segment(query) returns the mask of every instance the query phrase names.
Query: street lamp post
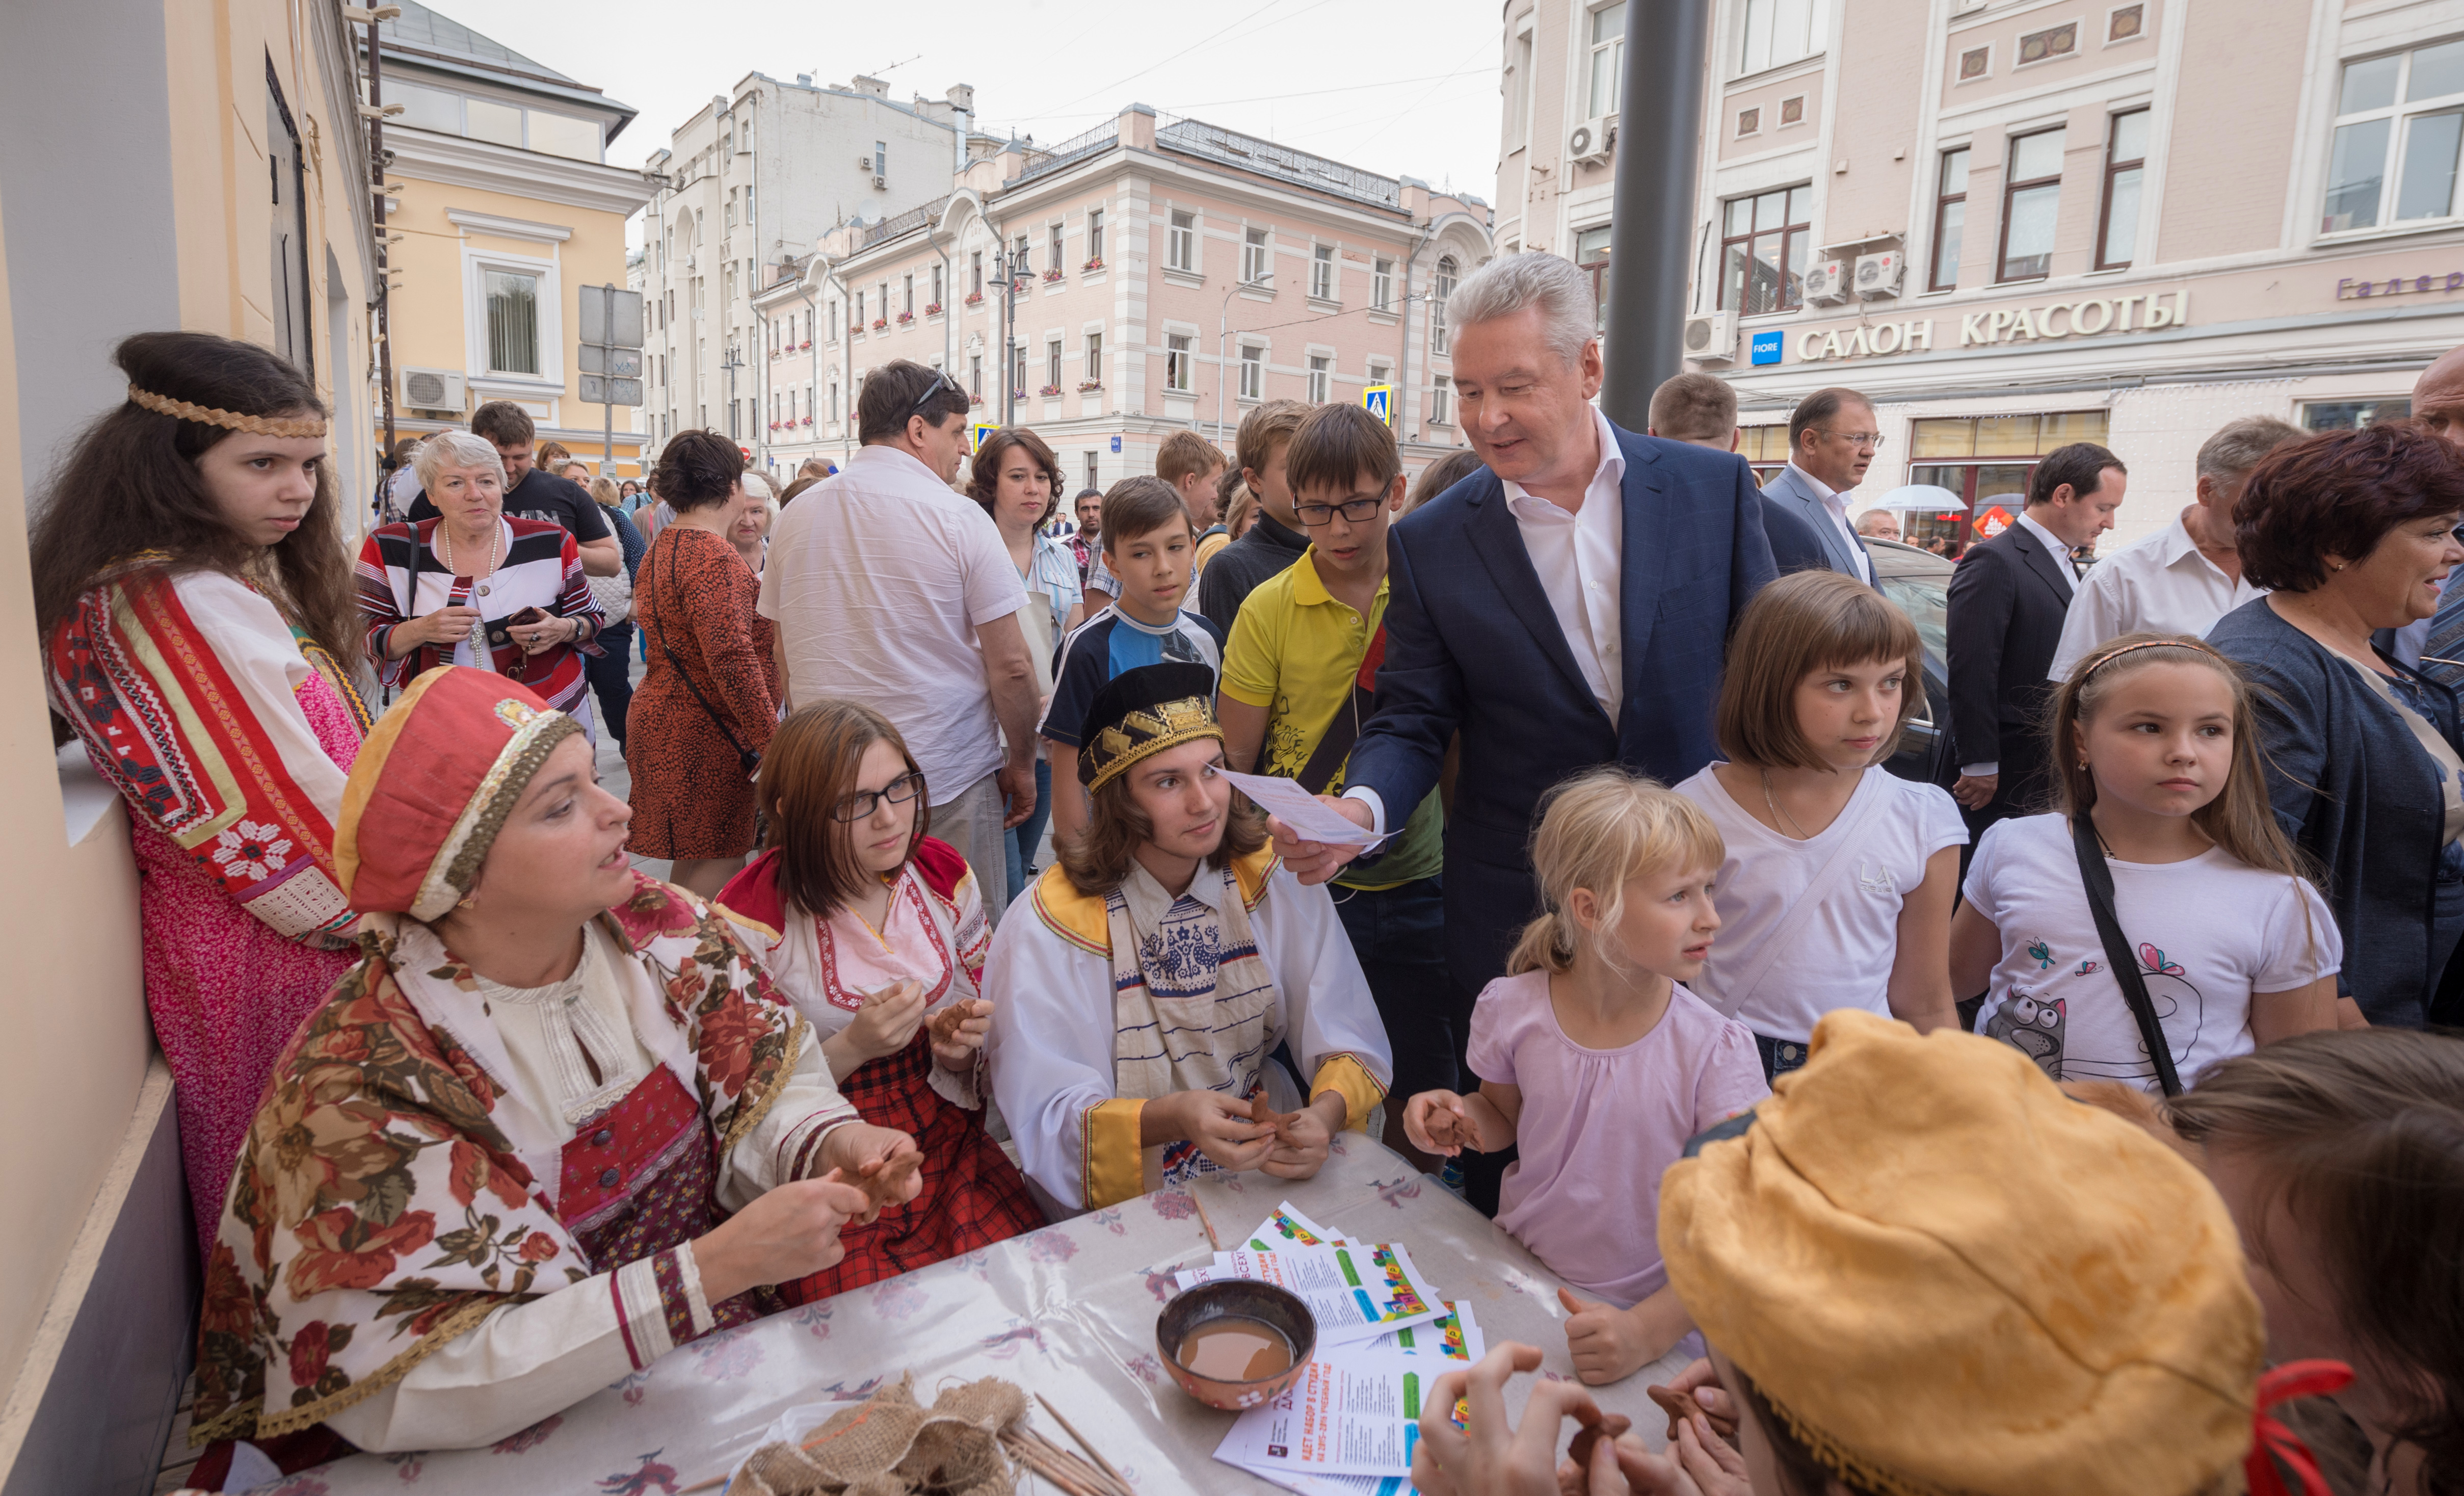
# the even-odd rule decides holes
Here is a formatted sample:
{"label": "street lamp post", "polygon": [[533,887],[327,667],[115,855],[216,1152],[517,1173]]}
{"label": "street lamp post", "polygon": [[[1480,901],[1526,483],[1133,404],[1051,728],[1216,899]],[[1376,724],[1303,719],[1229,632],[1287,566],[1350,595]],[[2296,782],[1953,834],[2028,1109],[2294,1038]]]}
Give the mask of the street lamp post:
{"label": "street lamp post", "polygon": [[1219,442],[1222,440],[1224,429],[1223,413],[1225,372],[1224,357],[1228,333],[1228,301],[1234,294],[1248,285],[1266,285],[1275,277],[1270,272],[1254,281],[1236,280],[1227,290],[1220,305],[1218,365],[1218,414],[1216,437]]}
{"label": "street lamp post", "polygon": [[1703,115],[1704,77],[1710,0],[1635,0],[1627,7],[1608,287],[1605,381],[1599,405],[1609,419],[1633,430],[1647,428],[1649,401],[1658,385],[1680,370]]}
{"label": "street lamp post", "polygon": [[730,436],[732,440],[742,440],[737,428],[741,419],[737,398],[737,371],[745,366],[740,355],[740,345],[731,341],[724,345],[724,358],[721,367],[728,374]]}

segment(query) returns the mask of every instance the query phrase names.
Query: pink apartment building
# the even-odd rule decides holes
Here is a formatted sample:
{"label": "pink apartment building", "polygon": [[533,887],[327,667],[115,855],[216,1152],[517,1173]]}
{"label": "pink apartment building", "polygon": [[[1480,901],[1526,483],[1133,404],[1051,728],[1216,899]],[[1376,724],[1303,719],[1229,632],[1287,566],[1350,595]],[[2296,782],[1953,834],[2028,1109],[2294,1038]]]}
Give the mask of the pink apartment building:
{"label": "pink apartment building", "polygon": [[[1369,385],[1392,385],[1397,432],[1412,471],[1463,442],[1453,412],[1443,304],[1454,283],[1493,253],[1486,205],[1407,178],[1382,177],[1280,144],[1133,105],[1097,129],[1048,149],[997,142],[955,178],[947,194],[893,218],[835,228],[752,298],[763,340],[754,362],[762,384],[756,463],[785,473],[809,455],[843,456],[856,446],[851,400],[868,368],[900,357],[948,369],[979,399],[978,421],[1030,426],[1061,454],[1070,493],[1153,471],[1154,451],[1171,430],[1196,429],[1228,451],[1243,413],[1265,399],[1358,402]],[[1004,306],[1003,265],[1022,268]]]}
{"label": "pink apartment building", "polygon": [[[2131,465],[2131,491],[2106,550],[2162,527],[2191,495],[2196,446],[2228,419],[2263,412],[2320,429],[2403,412],[2417,370],[2464,339],[2464,200],[2455,189],[2464,134],[2464,24],[2451,6],[2372,0],[1723,0],[1713,9],[1689,304],[1689,366],[1719,371],[1739,386],[1750,457],[1770,471],[1785,460],[1787,412],[1805,392],[1837,383],[1873,395],[1887,437],[1859,500],[1909,482],[1948,488],[1969,507],[1918,517],[1919,534],[1950,533],[2022,488],[2035,457],[2068,440],[2102,441]],[[1616,0],[1507,0],[1497,236],[1501,252],[1542,248],[1597,264],[1608,256],[1625,5]]]}

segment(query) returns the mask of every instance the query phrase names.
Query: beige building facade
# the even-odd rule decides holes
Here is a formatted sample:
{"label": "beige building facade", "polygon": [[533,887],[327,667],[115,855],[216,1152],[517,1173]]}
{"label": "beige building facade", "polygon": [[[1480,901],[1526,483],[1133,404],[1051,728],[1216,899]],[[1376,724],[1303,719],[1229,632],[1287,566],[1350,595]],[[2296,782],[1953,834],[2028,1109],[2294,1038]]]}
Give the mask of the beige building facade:
{"label": "beige building facade", "polygon": [[[2402,413],[2417,370],[2464,340],[2464,199],[2455,189],[2464,118],[2464,11],[2436,0],[1723,0],[1713,11],[1688,306],[1687,366],[1719,372],[1738,386],[1750,458],[1768,472],[1785,460],[1787,412],[1815,387],[1848,385],[1874,398],[1886,442],[1855,502],[1868,504],[1906,483],[1942,486],[1963,502],[1915,513],[1917,534],[1967,538],[1995,506],[2013,513],[2035,457],[2071,439],[2104,442],[2131,467],[2130,496],[2104,549],[2161,528],[2191,495],[2196,447],[2229,419],[2266,413],[2320,429]],[[1507,0],[1498,232],[1501,248],[1549,249],[1592,265],[1607,260],[1625,7],[1574,0]]]}
{"label": "beige building facade", "polygon": [[80,0],[80,4],[0,6],[0,120],[17,147],[0,158],[0,843],[10,849],[0,891],[29,933],[0,1003],[10,1042],[0,1048],[0,1487],[5,1494],[150,1489],[190,1356],[197,1278],[167,1074],[153,1045],[140,979],[136,872],[121,802],[85,766],[80,749],[54,753],[35,638],[25,535],[31,515],[54,490],[55,465],[85,424],[125,399],[110,348],[135,332],[182,327],[258,341],[309,370],[334,413],[330,454],[346,504],[373,489],[371,302],[374,295],[371,164],[359,116],[354,44],[338,3],[264,1]]}
{"label": "beige building facade", "polygon": [[631,407],[584,404],[579,346],[581,299],[584,287],[627,286],[626,222],[652,194],[642,173],[604,165],[605,146],[634,118],[634,110],[413,0],[402,0],[403,14],[380,27],[383,101],[404,111],[385,121],[383,143],[391,156],[385,211],[392,289],[389,322],[398,434],[416,435],[463,424],[479,405],[501,399],[520,405],[538,424],[539,441],[559,440],[598,473],[608,462],[610,415],[615,476],[639,475],[641,444]]}

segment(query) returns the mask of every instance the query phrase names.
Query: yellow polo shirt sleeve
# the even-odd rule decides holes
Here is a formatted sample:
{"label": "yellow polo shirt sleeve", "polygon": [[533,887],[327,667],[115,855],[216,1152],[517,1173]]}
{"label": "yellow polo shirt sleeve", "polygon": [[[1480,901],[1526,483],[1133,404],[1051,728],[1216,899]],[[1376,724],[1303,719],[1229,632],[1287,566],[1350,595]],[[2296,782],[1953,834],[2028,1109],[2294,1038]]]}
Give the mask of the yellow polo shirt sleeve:
{"label": "yellow polo shirt sleeve", "polygon": [[[1253,708],[1270,709],[1275,701],[1290,616],[1287,589],[1274,585],[1272,581],[1252,591],[1237,615],[1225,647],[1218,684],[1221,693]],[[1270,772],[1262,765],[1257,772]]]}

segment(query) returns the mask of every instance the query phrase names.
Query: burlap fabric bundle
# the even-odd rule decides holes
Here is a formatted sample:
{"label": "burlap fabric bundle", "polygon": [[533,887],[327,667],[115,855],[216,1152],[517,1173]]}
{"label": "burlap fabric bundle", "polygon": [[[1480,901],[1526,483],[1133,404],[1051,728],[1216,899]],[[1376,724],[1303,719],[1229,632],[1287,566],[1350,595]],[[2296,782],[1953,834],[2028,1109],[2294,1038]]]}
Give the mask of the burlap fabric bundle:
{"label": "burlap fabric bundle", "polygon": [[931,1409],[917,1404],[911,1372],[897,1383],[883,1387],[864,1403],[836,1413],[798,1443],[777,1442],[759,1447],[745,1463],[731,1492],[750,1496],[1008,1496],[1015,1488],[1015,1473],[1000,1443],[1000,1434],[1020,1424],[1025,1414],[1025,1394],[1017,1385],[990,1377],[943,1390]]}

